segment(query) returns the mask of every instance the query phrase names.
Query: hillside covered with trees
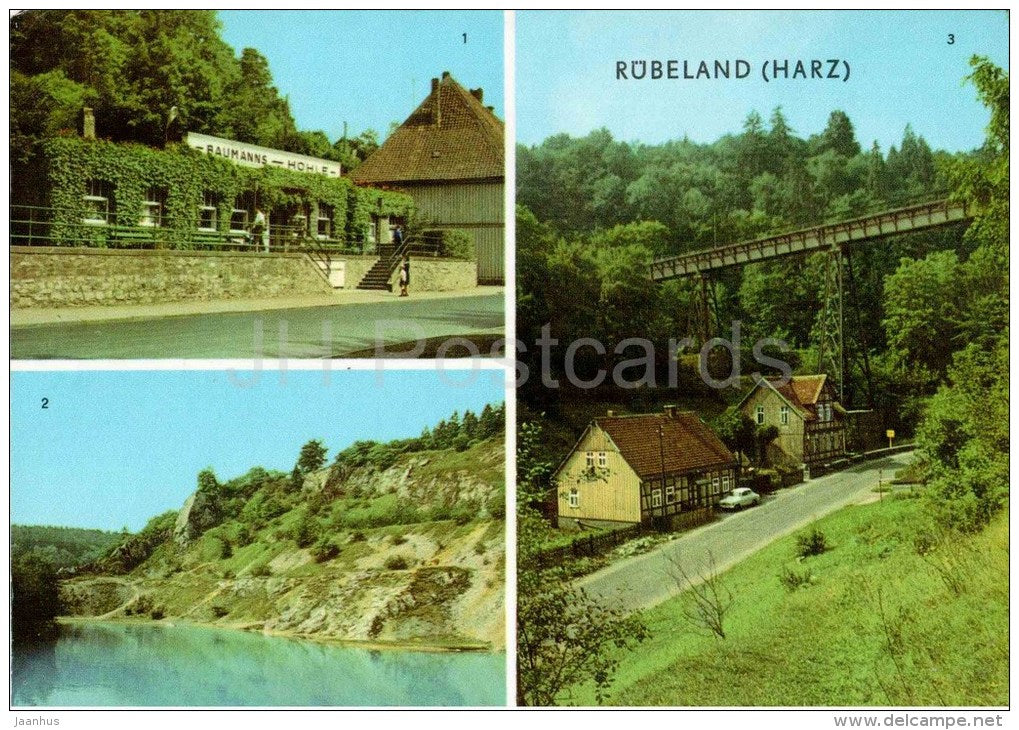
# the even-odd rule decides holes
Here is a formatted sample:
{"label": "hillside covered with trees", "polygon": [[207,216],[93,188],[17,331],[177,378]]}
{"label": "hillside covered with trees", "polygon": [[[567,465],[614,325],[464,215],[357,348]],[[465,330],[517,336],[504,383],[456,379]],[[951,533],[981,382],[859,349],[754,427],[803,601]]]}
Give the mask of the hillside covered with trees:
{"label": "hillside covered with trees", "polygon": [[48,592],[15,591],[15,607],[45,603],[43,614],[123,620],[174,620],[316,638],[417,646],[503,649],[505,526],[504,407],[488,405],[479,413],[456,413],[416,438],[386,442],[358,441],[329,458],[328,447],[317,439],[303,445],[290,473],[255,467],[239,477],[222,480],[211,467],[198,472],[195,491],[181,508],[155,516],[137,534],[124,534],[91,562],[77,567],[72,578],[62,580],[57,601],[57,580],[31,582]]}
{"label": "hillside covered with trees", "polygon": [[179,128],[341,162],[345,169],[352,169],[379,145],[378,134],[368,129],[356,137],[331,141],[321,130],[298,130],[287,99],[274,84],[266,58],[255,48],[244,48],[239,55],[220,38],[220,22],[213,10],[37,10],[21,12],[10,20],[11,123],[10,146],[13,160],[23,162],[30,156],[37,140],[79,128],[82,107],[95,109],[98,137],[119,141],[131,141],[159,147],[164,143],[171,107],[176,107]]}
{"label": "hillside covered with trees", "polygon": [[[790,129],[779,107],[766,123],[758,112],[749,113],[740,132],[703,145],[684,139],[657,145],[621,142],[602,128],[580,139],[558,134],[533,147],[518,146],[518,334],[529,350],[520,357],[533,375],[541,370],[537,342],[544,324],[561,344],[551,363],[551,377],[565,379],[563,351],[568,343],[590,336],[606,345],[604,356],[589,347],[578,350],[574,362],[577,377],[587,380],[645,352],[637,347],[614,353],[613,348],[628,337],[648,338],[655,346],[658,386],[663,387],[668,364],[667,340],[696,334],[696,282],[682,279],[655,285],[647,275],[652,259],[900,207],[912,201],[957,197],[986,210],[989,191],[974,184],[975,171],[995,167],[1001,142],[994,132],[980,150],[953,154],[931,149],[922,136],[907,126],[900,144],[885,150],[857,139],[850,117],[839,109],[831,113],[826,128],[806,135]],[[885,427],[906,435],[913,433],[925,401],[945,379],[954,352],[962,342],[991,342],[1007,324],[1007,252],[988,242],[982,222],[901,236],[852,247],[846,273],[845,326],[848,406],[877,409]],[[721,337],[733,338],[732,322],[739,322],[743,362],[756,366],[750,349],[759,338],[779,338],[792,349],[782,356],[797,372],[816,370],[826,255],[817,253],[730,269],[717,274],[712,299]],[[531,377],[520,395],[537,412],[557,409],[560,394]],[[681,392],[725,403],[730,395],[701,388],[680,373]],[[974,60],[974,81],[995,73],[984,60]],[[622,397],[649,398],[648,388],[637,388]],[[991,107],[996,103],[978,80],[979,91]],[[632,383],[640,379],[640,369],[624,373]]]}

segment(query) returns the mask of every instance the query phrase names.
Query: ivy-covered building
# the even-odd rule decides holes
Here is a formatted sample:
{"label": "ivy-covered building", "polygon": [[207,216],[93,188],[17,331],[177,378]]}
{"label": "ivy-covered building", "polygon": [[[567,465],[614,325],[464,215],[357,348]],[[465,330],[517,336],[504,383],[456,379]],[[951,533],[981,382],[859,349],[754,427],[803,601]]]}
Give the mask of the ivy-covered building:
{"label": "ivy-covered building", "polygon": [[273,157],[294,158],[289,154],[262,148],[265,161],[236,147],[253,147],[221,139],[220,145],[189,145],[186,140],[159,149],[133,143],[116,143],[85,137],[67,136],[43,140],[29,164],[16,171],[12,194],[12,242],[53,245],[83,245],[105,247],[148,246],[179,249],[200,248],[226,244],[245,245],[257,207],[267,216],[271,246],[283,249],[311,240],[366,254],[374,251],[381,220],[410,218],[414,202],[406,193],[359,186],[339,174],[338,164],[329,162],[330,168],[308,162],[273,164]]}

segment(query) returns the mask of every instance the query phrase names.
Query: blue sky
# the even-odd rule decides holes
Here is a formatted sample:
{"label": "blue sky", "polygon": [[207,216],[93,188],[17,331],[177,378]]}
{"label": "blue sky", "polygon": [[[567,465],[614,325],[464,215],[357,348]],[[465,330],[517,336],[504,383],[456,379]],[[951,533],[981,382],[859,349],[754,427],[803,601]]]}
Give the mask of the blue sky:
{"label": "blue sky", "polygon": [[253,11],[219,11],[223,38],[239,54],[244,47],[257,48],[267,59],[279,92],[289,97],[292,112],[300,130],[324,130],[332,142],[342,135],[345,120],[353,137],[370,127],[384,137],[393,121],[402,123],[429,93],[431,79],[448,70],[465,88],[483,87],[486,105],[494,105],[496,114],[504,119],[503,82],[503,13],[496,11]]}
{"label": "blue sky", "polygon": [[255,387],[239,387],[234,383],[252,375],[225,371],[71,372],[14,372],[11,377],[11,519],[16,524],[40,524],[138,530],[153,516],[180,507],[196,486],[197,472],[210,465],[222,481],[238,476],[254,466],[291,471],[301,446],[311,439],[321,439],[329,449],[328,459],[357,439],[387,440],[415,436],[456,410],[480,412],[486,403],[502,403],[504,390],[501,371],[447,372],[444,377],[435,371],[385,371],[378,386],[375,371],[334,371],[327,386],[321,370],[285,372],[286,382],[281,387],[279,371],[264,370]]}
{"label": "blue sky", "polygon": [[[802,137],[822,131],[830,112],[837,107],[847,112],[864,147],[877,139],[883,150],[900,142],[907,122],[935,148],[966,151],[981,144],[989,115],[977,100],[974,88],[961,82],[969,72],[968,58],[978,53],[1008,68],[1008,19],[1005,11],[719,11],[631,12],[516,12],[517,140],[530,146],[563,131],[578,137],[604,125],[616,139],[654,143],[687,136],[695,142],[712,142],[727,133],[740,131],[746,115],[755,108],[766,121],[775,107],[781,105],[792,129]],[[750,61],[754,72],[747,79],[615,81],[615,61],[638,59],[739,59]],[[764,61],[772,59],[846,59],[850,65],[849,81],[763,81],[759,70]]]}

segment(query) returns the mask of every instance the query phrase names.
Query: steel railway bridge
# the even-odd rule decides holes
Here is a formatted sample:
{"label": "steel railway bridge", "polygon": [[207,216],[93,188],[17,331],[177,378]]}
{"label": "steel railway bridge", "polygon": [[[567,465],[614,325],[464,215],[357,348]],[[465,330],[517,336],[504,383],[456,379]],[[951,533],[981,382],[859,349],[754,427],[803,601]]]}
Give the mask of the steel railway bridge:
{"label": "steel railway bridge", "polygon": [[[851,250],[856,244],[868,243],[892,236],[933,229],[968,221],[973,214],[962,201],[938,200],[872,214],[858,218],[716,247],[656,260],[652,263],[651,278],[658,282],[672,279],[699,278],[696,304],[699,335],[704,343],[712,338],[713,275],[725,269],[792,256],[824,252],[826,256],[824,289],[817,371],[827,373],[835,383],[840,399],[844,399],[844,381],[846,362],[844,331],[844,285],[848,280],[850,304],[855,307],[855,284],[852,267]],[[869,365],[865,346],[860,353],[866,379],[870,381]]]}

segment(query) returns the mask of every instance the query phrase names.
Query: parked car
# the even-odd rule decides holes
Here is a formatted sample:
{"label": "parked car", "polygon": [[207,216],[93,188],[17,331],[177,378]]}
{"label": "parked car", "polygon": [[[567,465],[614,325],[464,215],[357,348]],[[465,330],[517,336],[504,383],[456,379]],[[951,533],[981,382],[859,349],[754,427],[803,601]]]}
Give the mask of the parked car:
{"label": "parked car", "polygon": [[719,505],[722,509],[737,509],[752,506],[760,503],[760,495],[748,488],[743,487],[732,490],[732,493],[720,500]]}

